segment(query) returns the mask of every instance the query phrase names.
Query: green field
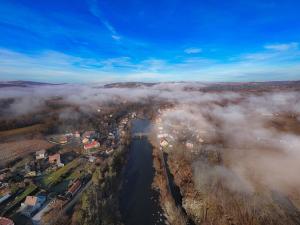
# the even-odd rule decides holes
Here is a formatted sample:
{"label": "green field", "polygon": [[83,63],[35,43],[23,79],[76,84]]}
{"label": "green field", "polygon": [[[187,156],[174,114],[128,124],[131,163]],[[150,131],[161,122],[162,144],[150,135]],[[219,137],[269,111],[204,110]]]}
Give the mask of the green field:
{"label": "green field", "polygon": [[67,173],[72,169],[76,168],[79,164],[79,161],[76,159],[74,160],[63,167],[55,171],[50,174],[45,176],[42,180],[42,184],[45,186],[50,187],[58,183],[63,175]]}
{"label": "green field", "polygon": [[33,184],[30,184],[25,190],[24,192],[23,192],[14,199],[14,203],[18,203],[25,199],[27,195],[28,196],[29,195],[37,189],[37,186]]}

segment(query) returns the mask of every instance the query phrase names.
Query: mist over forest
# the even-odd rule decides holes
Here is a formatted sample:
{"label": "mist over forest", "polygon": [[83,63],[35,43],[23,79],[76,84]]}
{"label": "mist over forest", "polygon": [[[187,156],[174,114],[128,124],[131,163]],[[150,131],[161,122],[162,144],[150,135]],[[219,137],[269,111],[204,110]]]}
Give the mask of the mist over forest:
{"label": "mist over forest", "polygon": [[[151,136],[150,140],[155,149],[160,147],[168,156],[167,164],[182,197],[182,207],[186,211],[175,216],[165,206],[168,198],[162,196],[167,187],[159,183],[160,171],[154,150],[154,166],[157,176],[154,180],[154,185],[161,194],[160,201],[168,219],[173,224],[180,224],[188,218],[196,223],[206,223],[223,224],[227,214],[237,224],[263,224],[264,220],[271,224],[297,224],[298,207],[300,207],[300,179],[298,175],[300,154],[297,148],[300,144],[300,98],[298,82],[242,83],[182,83],[123,83],[91,85],[68,84],[52,85],[44,84],[7,87],[0,88],[0,118],[1,128],[0,135],[1,145],[6,151],[10,160],[17,160],[20,155],[26,156],[30,152],[37,150],[36,146],[51,147],[45,141],[44,137],[83,130],[95,129],[104,135],[100,143],[106,142],[105,135],[111,135],[111,131],[124,115],[135,112],[152,120]],[[257,210],[261,210],[262,214],[255,215]],[[23,150],[18,143],[24,143]],[[183,216],[181,220],[171,220]],[[80,212],[75,211],[73,216]],[[2,166],[5,161],[3,157]]]}

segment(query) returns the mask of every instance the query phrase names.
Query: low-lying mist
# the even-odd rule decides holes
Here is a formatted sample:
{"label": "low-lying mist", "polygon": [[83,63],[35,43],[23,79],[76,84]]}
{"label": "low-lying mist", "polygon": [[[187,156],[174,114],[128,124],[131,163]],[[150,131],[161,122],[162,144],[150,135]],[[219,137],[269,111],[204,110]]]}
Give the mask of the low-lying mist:
{"label": "low-lying mist", "polygon": [[[298,91],[254,92],[232,91],[201,91],[206,84],[170,83],[130,88],[124,87],[120,88],[116,87],[107,88],[103,86],[79,85],[64,85],[4,88],[0,88],[0,100],[4,106],[0,110],[1,119],[16,117],[44,109],[48,101],[55,99],[66,104],[76,106],[79,111],[92,112],[108,104],[117,104],[129,102],[136,103],[146,103],[150,100],[160,102],[172,103],[174,107],[170,110],[163,112],[162,119],[167,128],[170,124],[176,126],[176,131],[173,138],[179,143],[189,140],[196,142],[195,148],[207,152],[218,152],[221,156],[221,162],[215,163],[202,159],[201,155],[192,162],[193,167],[195,184],[199,189],[212,186],[216,182],[222,181],[229,190],[248,193],[252,193],[262,187],[282,192],[287,194],[297,192],[300,187],[300,178],[298,174],[300,170],[300,153],[299,149],[300,143],[299,121],[300,109],[300,95]],[[60,112],[60,119],[70,118],[76,120],[78,113],[68,106]]]}
{"label": "low-lying mist", "polygon": [[[170,128],[167,132],[172,134],[177,144],[181,145],[188,141],[194,143],[194,151],[197,156],[192,159],[195,186],[200,190],[209,189],[220,183],[232,192],[251,194],[257,191],[266,189],[283,193],[287,195],[299,194],[300,180],[298,173],[300,169],[300,153],[299,149],[300,143],[299,117],[300,113],[300,92],[285,92],[245,93],[231,92],[207,94],[198,93],[198,99],[192,95],[190,101],[186,101],[178,97],[178,103],[174,108],[163,113],[161,117],[164,127]],[[208,155],[217,151],[221,157],[216,162],[208,157],[202,157],[204,153]]]}

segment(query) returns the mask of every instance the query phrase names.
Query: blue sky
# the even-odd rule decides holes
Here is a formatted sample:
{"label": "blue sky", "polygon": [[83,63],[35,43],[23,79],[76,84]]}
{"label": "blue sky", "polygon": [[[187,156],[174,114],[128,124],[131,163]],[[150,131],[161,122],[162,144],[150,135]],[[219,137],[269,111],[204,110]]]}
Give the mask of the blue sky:
{"label": "blue sky", "polygon": [[57,82],[132,81],[243,81],[285,80],[300,79],[300,1],[294,0],[206,0],[106,0],[10,0],[0,0],[0,80],[31,80]]}

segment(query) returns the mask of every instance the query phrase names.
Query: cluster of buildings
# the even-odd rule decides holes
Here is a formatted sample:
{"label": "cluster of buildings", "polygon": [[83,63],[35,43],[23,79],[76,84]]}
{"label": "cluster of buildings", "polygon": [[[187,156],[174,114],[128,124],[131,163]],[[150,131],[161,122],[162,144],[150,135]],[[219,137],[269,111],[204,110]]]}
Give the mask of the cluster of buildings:
{"label": "cluster of buildings", "polygon": [[[22,169],[17,171],[21,178],[16,184],[15,180],[13,185],[17,184],[26,183],[35,184],[36,189],[24,198],[18,211],[20,213],[31,219],[35,224],[39,224],[44,214],[50,212],[58,212],[55,210],[61,209],[77,195],[90,178],[86,175],[80,178],[76,178],[68,187],[61,192],[62,194],[55,197],[47,195],[53,190],[46,188],[46,191],[41,192],[37,192],[40,187],[36,182],[45,175],[50,174],[55,170],[65,166],[62,162],[62,156],[65,163],[68,157],[67,152],[62,155],[58,152],[54,149],[47,150],[43,149],[35,152],[32,159],[22,162]],[[81,133],[77,131],[73,133],[68,133],[60,135],[54,135],[47,138],[49,142],[61,145],[68,144],[67,149],[71,146],[79,147],[83,146],[83,153],[88,154],[88,161],[92,163],[100,159],[100,153],[105,155],[104,159],[114,151],[120,142],[120,138],[125,137],[127,133],[126,131],[130,118],[136,116],[136,114],[132,114],[122,119],[118,124],[114,123],[109,123],[103,130],[102,137],[98,132],[91,130]],[[24,192],[27,189],[23,187],[18,187],[18,190],[12,194],[10,189],[11,187],[8,182],[7,175],[8,171],[0,170],[0,205],[3,201],[5,205],[9,200],[9,203],[14,202],[13,200]],[[14,224],[10,219],[0,217],[0,225],[5,224]],[[100,142],[103,151],[97,151],[100,147]],[[28,183],[24,181],[28,179]],[[35,177],[40,176],[42,177],[35,178]]]}
{"label": "cluster of buildings", "polygon": [[64,165],[61,161],[61,154],[57,153],[49,155],[45,149],[44,149],[37,151],[35,154],[35,161],[31,161],[30,165],[25,165],[25,177],[30,178],[42,175],[43,174],[50,172],[59,168],[63,167]]}
{"label": "cluster of buildings", "polygon": [[49,212],[52,211],[58,210],[59,211],[71,200],[72,200],[82,187],[83,183],[81,179],[78,178],[73,181],[69,186],[64,195],[59,195],[50,201],[47,201],[47,199],[46,195],[40,194],[35,195],[37,196],[27,196],[18,211],[23,215],[29,218],[31,218],[34,224],[40,224],[41,221],[44,214]]}
{"label": "cluster of buildings", "polygon": [[[31,215],[32,220],[34,224],[35,225],[39,225],[41,222],[45,214],[48,214],[55,217],[57,216],[57,212],[60,212],[75,196],[80,190],[82,188],[83,184],[82,180],[80,179],[75,179],[69,186],[67,190],[64,195],[59,195],[50,201],[42,203],[42,207],[39,207],[34,216]],[[30,217],[29,213],[26,216]],[[25,215],[23,211],[22,213]]]}
{"label": "cluster of buildings", "polygon": [[[174,124],[163,122],[162,115],[164,113],[167,111],[171,111],[173,109],[167,109],[163,112],[159,110],[159,115],[156,119],[155,124],[156,122],[157,132],[157,137],[161,149],[168,150],[172,149],[175,144],[179,144],[185,146],[186,149],[193,153],[196,153],[198,148],[197,147],[204,143],[204,139],[202,138],[200,130],[196,130],[187,124]],[[180,139],[177,138],[180,137]]]}
{"label": "cluster of buildings", "polygon": [[74,139],[79,139],[80,137],[80,132],[78,131],[74,131],[76,132],[71,133],[73,132],[68,132],[64,134],[60,134],[52,135],[47,138],[47,140],[51,143],[57,144],[64,145],[68,143],[73,139],[76,138]]}
{"label": "cluster of buildings", "polygon": [[67,144],[71,138],[71,136],[67,134],[62,134],[60,135],[53,135],[49,137],[48,136],[48,140],[50,143],[63,145]]}
{"label": "cluster of buildings", "polygon": [[94,131],[87,131],[83,133],[81,137],[82,138],[82,142],[85,153],[89,153],[91,151],[100,147],[100,143],[96,140],[97,136],[97,133]]}
{"label": "cluster of buildings", "polygon": [[[35,152],[34,159],[25,163],[24,169],[15,169],[7,168],[0,171],[0,210],[6,210],[10,208],[10,204],[14,202],[14,200],[18,198],[18,196],[23,194],[26,189],[26,184],[35,182],[34,180],[35,176],[44,175],[54,170],[65,165],[61,161],[61,155],[58,153],[52,154],[48,154],[46,150],[43,149]],[[40,211],[45,204],[47,199],[46,194],[38,194],[35,196],[31,195],[27,195],[18,210],[19,213],[27,217],[32,218],[36,213]],[[14,224],[11,220],[5,218],[1,218],[0,225],[5,224]],[[70,193],[74,192],[71,188]]]}
{"label": "cluster of buildings", "polygon": [[164,126],[162,122],[161,116],[162,112],[163,111],[159,110],[159,116],[157,117],[155,122],[157,127],[157,138],[159,141],[160,147],[161,149],[165,149],[169,148],[169,149],[173,148],[173,146],[171,142],[174,141],[175,138],[169,133],[167,132],[165,127]]}
{"label": "cluster of buildings", "polygon": [[35,152],[35,160],[30,161],[30,162],[25,164],[24,175],[24,177],[28,178],[32,178],[46,174],[58,169],[64,166],[64,163],[62,163],[61,158],[61,154],[59,153],[48,154],[46,150],[44,149]]}

